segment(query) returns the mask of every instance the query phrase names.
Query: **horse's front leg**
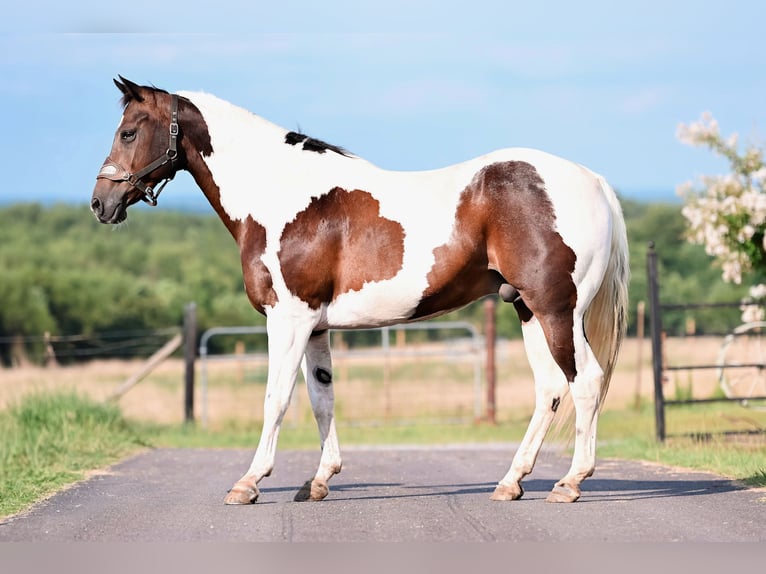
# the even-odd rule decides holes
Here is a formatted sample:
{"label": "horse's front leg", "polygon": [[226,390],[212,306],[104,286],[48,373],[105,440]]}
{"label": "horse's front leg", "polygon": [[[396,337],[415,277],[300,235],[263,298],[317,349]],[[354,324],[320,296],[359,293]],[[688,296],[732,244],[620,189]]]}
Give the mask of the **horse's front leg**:
{"label": "horse's front leg", "polygon": [[300,363],[313,328],[316,324],[316,318],[310,313],[286,313],[278,305],[267,316],[268,352],[269,363],[264,408],[264,418],[260,440],[250,467],[244,476],[237,481],[227,495],[224,502],[228,504],[250,504],[256,502],[259,496],[258,483],[264,477],[269,475],[273,469],[280,426],[290,401]]}
{"label": "horse's front leg", "polygon": [[313,335],[309,340],[303,364],[303,370],[314,415],[318,426],[321,443],[321,456],[319,466],[314,477],[306,482],[294,497],[296,501],[316,501],[324,499],[329,492],[328,481],[335,474],[340,472],[342,463],[334,419],[334,396],[329,338],[329,330]]}

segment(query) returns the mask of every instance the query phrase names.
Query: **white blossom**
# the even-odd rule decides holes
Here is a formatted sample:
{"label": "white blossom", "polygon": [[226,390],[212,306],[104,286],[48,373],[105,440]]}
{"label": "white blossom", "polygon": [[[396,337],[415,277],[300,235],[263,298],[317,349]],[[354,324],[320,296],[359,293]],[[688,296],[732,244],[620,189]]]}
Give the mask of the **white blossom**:
{"label": "white blossom", "polygon": [[763,299],[766,298],[766,285],[762,284],[751,286],[748,293],[751,300],[742,301],[744,303],[740,308],[742,314],[741,319],[743,323],[763,321],[766,316],[766,312],[763,305]]}
{"label": "white blossom", "polygon": [[[677,138],[687,145],[706,147],[730,160],[731,170],[728,174],[701,176],[697,182],[684,182],[677,187],[677,192],[685,201],[682,213],[687,222],[687,238],[690,242],[704,246],[706,253],[714,257],[721,268],[723,279],[728,282],[741,283],[745,274],[754,271],[754,264],[759,266],[758,271],[766,271],[766,245],[766,169],[761,148],[751,144],[742,154],[738,149],[739,139],[735,133],[726,138],[721,136],[718,124],[710,112],[705,112],[697,122],[678,125]],[[764,238],[754,243],[756,237]]]}
{"label": "white blossom", "polygon": [[761,321],[763,320],[765,315],[763,307],[756,305],[744,305],[740,307],[742,312],[741,319],[742,323],[747,323]]}
{"label": "white blossom", "polygon": [[766,284],[758,284],[750,287],[749,292],[750,297],[754,299],[762,299],[766,298]]}
{"label": "white blossom", "polygon": [[719,136],[718,125],[710,112],[704,112],[698,122],[693,122],[687,125],[683,124],[679,124],[677,131],[677,138],[684,143],[695,146],[703,144],[706,139],[711,138],[715,138]]}

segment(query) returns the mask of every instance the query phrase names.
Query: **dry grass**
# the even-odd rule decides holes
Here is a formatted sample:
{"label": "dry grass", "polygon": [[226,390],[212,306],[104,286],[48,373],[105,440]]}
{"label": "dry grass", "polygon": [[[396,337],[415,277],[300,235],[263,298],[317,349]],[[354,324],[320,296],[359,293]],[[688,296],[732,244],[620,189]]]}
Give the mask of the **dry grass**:
{"label": "dry grass", "polygon": [[[473,381],[473,364],[453,358],[410,357],[389,360],[388,367],[381,358],[339,358],[334,361],[338,417],[340,421],[396,420],[414,417],[444,419],[472,419],[477,403],[480,412],[484,410],[485,390],[481,388],[477,396]],[[110,360],[65,367],[27,367],[0,370],[0,409],[31,392],[46,390],[73,390],[97,400],[103,400],[126,379],[141,368],[142,362]],[[261,419],[266,367],[263,362],[210,362],[208,368],[207,415],[210,426]],[[177,423],[183,421],[183,362],[170,358],[119,400],[124,415],[130,419],[163,423]],[[501,419],[531,412],[534,402],[533,381],[521,341],[504,341],[498,345],[497,416]],[[644,401],[652,401],[653,391],[650,342],[644,339],[640,350],[638,340],[628,338],[623,347],[605,408],[619,409],[635,403],[637,395]],[[671,339],[666,342],[667,356],[671,364],[714,363],[720,344],[719,338]],[[665,396],[672,398],[678,390],[692,390],[696,398],[711,396],[717,389],[714,370],[671,373],[665,385]],[[286,422],[303,422],[311,417],[305,390],[297,387]],[[197,418],[201,416],[203,404],[198,365],[195,403]]]}

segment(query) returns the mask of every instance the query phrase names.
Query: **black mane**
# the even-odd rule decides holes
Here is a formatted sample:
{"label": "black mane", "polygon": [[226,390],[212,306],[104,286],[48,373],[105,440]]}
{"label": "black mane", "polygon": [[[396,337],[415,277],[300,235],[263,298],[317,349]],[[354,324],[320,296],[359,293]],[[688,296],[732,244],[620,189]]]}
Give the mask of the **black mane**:
{"label": "black mane", "polygon": [[299,132],[290,131],[285,136],[285,143],[294,146],[302,142],[302,149],[306,151],[310,151],[322,154],[329,150],[343,156],[347,157],[351,156],[350,152],[343,148],[308,136]]}

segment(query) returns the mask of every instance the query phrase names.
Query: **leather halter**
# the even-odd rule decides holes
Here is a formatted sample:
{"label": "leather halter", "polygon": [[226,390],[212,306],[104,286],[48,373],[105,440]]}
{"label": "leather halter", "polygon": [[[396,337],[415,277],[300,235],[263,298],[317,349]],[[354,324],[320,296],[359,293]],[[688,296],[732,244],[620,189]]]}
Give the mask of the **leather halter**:
{"label": "leather halter", "polygon": [[179,134],[178,113],[178,95],[171,94],[171,119],[169,129],[169,145],[164,155],[154,160],[150,164],[134,173],[129,172],[108,156],[96,178],[119,182],[126,181],[142,193],[141,199],[152,206],[157,206],[157,199],[165,185],[175,176],[175,169],[170,176],[164,179],[156,191],[144,182],[143,178],[155,170],[169,163],[174,167],[178,157],[177,140]]}

